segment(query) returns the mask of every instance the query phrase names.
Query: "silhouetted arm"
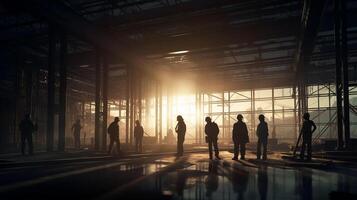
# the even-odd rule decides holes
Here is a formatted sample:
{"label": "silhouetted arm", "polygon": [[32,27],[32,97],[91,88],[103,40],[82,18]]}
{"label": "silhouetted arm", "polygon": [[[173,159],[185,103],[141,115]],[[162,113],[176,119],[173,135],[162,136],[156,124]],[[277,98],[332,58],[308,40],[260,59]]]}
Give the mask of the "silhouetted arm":
{"label": "silhouetted arm", "polygon": [[233,125],[232,134],[232,140],[235,141],[235,134],[236,128],[236,124]]}
{"label": "silhouetted arm", "polygon": [[256,136],[259,137],[260,135],[260,130],[261,126],[260,123],[257,127],[256,132]]}
{"label": "silhouetted arm", "polygon": [[249,143],[249,139],[248,130],[246,125],[244,122],[244,128],[247,140],[248,144]]}
{"label": "silhouetted arm", "polygon": [[311,120],[311,121],[313,128],[312,132],[311,133],[315,132],[315,131],[317,128],[314,122]]}

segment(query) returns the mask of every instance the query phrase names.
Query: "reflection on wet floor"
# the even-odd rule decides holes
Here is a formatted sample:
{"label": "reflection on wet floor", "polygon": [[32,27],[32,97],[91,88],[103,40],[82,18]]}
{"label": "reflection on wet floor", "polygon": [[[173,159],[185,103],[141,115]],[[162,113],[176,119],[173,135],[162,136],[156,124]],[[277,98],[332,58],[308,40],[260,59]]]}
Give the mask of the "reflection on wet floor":
{"label": "reflection on wet floor", "polygon": [[147,163],[145,164],[124,164],[119,166],[119,170],[121,171],[128,172],[140,172],[140,175],[149,175],[158,171],[164,167],[168,166],[166,165],[168,164],[158,163]]}
{"label": "reflection on wet floor", "polygon": [[[68,198],[89,199],[95,199],[99,196],[121,187],[132,181],[152,174],[159,171],[166,166],[175,162],[175,157],[166,156],[168,157],[154,158],[140,158],[135,160],[104,163],[97,166],[89,166],[83,170],[79,169],[75,171],[65,172],[62,165],[58,165],[58,167],[48,169],[46,170],[61,169],[59,174],[51,174],[45,173],[45,177],[38,174],[38,177],[31,176],[31,171],[34,168],[26,168],[20,174],[18,173],[13,176],[12,177],[14,184],[6,184],[4,181],[4,187],[0,187],[0,199],[38,199],[38,195],[41,195],[42,199],[64,199]],[[24,182],[24,177],[30,177],[30,180],[26,179]],[[83,189],[79,189],[79,187],[83,187]],[[19,192],[14,192],[14,189]],[[57,194],[54,196],[50,194]]]}
{"label": "reflection on wet floor", "polygon": [[201,155],[187,159],[190,164],[170,172],[156,175],[144,181],[132,188],[135,191],[142,191],[143,193],[160,194],[171,199],[264,199],[333,199],[336,195],[339,197],[357,193],[354,189],[357,185],[357,177],[349,176],[343,174],[305,168],[295,169],[289,169],[269,167],[262,165],[258,167],[248,167],[240,164],[224,165],[224,161],[202,159]]}
{"label": "reflection on wet floor", "polygon": [[[294,168],[287,166],[270,165],[269,162],[258,162],[251,160],[252,155],[248,155],[248,161],[232,161],[230,152],[221,152],[222,160],[209,160],[207,154],[195,153],[178,158],[171,156],[145,157],[129,160],[120,160],[113,162],[97,163],[82,169],[82,165],[72,166],[60,165],[46,169],[46,165],[34,173],[36,166],[13,171],[12,181],[5,179],[0,181],[0,199],[34,199],[38,199],[39,191],[42,199],[149,199],[217,199],[221,200],[240,199],[341,199],[356,199],[357,190],[353,190],[357,185],[357,177],[346,175],[347,173],[325,171],[308,168]],[[11,190],[1,190],[10,185]],[[51,173],[59,170],[60,173]],[[41,176],[40,170],[44,172]]]}

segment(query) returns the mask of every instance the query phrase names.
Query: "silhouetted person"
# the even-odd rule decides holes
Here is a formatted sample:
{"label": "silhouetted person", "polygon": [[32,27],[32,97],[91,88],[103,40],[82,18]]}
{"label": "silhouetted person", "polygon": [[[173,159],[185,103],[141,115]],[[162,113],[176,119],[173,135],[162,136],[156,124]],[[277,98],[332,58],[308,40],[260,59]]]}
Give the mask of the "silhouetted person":
{"label": "silhouetted person", "polygon": [[209,117],[206,117],[205,119],[206,123],[205,128],[205,134],[206,134],[209,151],[209,158],[212,159],[212,145],[214,148],[215,154],[215,158],[220,159],[219,154],[218,144],[217,143],[219,131],[218,125],[214,122],[211,121],[213,120]]}
{"label": "silhouetted person", "polygon": [[305,155],[305,149],[307,152],[307,157],[306,155],[307,160],[311,160],[312,152],[311,147],[312,139],[312,135],[313,133],[316,129],[317,128],[315,124],[311,119],[310,121],[310,115],[309,113],[305,113],[303,116],[304,121],[301,129],[302,139],[302,145],[300,154],[300,158],[303,159],[304,159]]}
{"label": "silhouetted person", "polygon": [[26,114],[24,119],[20,122],[19,127],[21,134],[21,149],[22,155],[25,155],[25,151],[26,143],[27,141],[29,148],[29,154],[32,155],[33,153],[33,146],[32,133],[37,129],[31,120],[31,119],[29,114]]}
{"label": "silhouetted person", "polygon": [[177,124],[175,128],[175,130],[177,134],[177,156],[182,156],[183,154],[183,145],[185,138],[186,129],[186,125],[184,121],[184,120],[181,115],[178,115],[177,118],[178,123]]}
{"label": "silhouetted person", "polygon": [[75,123],[72,125],[72,129],[74,137],[74,145],[76,149],[79,149],[80,147],[80,132],[82,128],[81,123],[80,125],[80,121],[78,118]]}
{"label": "silhouetted person", "polygon": [[115,117],[113,122],[109,125],[108,129],[108,133],[110,137],[110,141],[108,153],[109,155],[112,151],[112,149],[115,141],[116,144],[117,150],[117,153],[120,153],[120,148],[119,131],[119,124],[118,126],[119,118],[117,117]]}
{"label": "silhouetted person", "polygon": [[268,135],[268,125],[265,121],[265,116],[261,114],[258,119],[259,119],[260,122],[257,127],[256,134],[258,138],[257,145],[257,159],[261,159],[261,153],[262,155],[261,149],[263,146],[263,153],[262,157],[264,161],[265,160],[267,159],[267,151]]}
{"label": "silhouetted person", "polygon": [[142,142],[144,134],[144,130],[142,126],[141,125],[139,120],[136,120],[135,123],[134,133],[135,141],[135,146],[136,152],[142,152]]}
{"label": "silhouetted person", "polygon": [[233,125],[232,137],[234,144],[234,157],[231,159],[233,160],[237,160],[238,158],[239,152],[240,150],[241,157],[239,158],[243,160],[245,159],[246,145],[249,141],[248,130],[246,125],[243,121],[243,117],[240,113],[237,117],[238,121]]}

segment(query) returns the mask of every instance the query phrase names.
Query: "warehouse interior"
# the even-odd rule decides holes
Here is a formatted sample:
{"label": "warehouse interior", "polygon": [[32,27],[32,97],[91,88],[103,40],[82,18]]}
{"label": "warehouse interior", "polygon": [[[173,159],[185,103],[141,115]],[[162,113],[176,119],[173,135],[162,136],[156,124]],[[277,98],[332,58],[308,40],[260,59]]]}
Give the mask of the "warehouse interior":
{"label": "warehouse interior", "polygon": [[[151,199],[257,199],[355,199],[357,194],[352,188],[357,185],[356,171],[357,144],[357,2],[352,0],[61,0],[57,1],[35,0],[31,1],[1,0],[0,8],[0,166],[4,171],[0,176],[4,178],[0,183],[0,194],[9,199],[23,199],[25,193],[29,199],[40,199],[59,194],[54,199],[66,197],[96,199],[140,199],[144,197]],[[239,114],[243,115],[248,131],[250,141],[247,146],[249,160],[231,162],[232,147],[232,128]],[[300,147],[303,116],[308,111],[317,128],[312,137],[313,161],[302,162],[295,159]],[[269,129],[268,161],[261,162],[253,159],[256,148],[258,117],[263,113]],[[205,119],[208,115],[219,127],[218,143],[223,160],[209,160],[205,138]],[[21,156],[21,135],[19,125],[27,113],[37,128],[33,135],[34,156]],[[178,114],[184,118],[187,128],[185,142],[186,156],[175,158],[176,142],[175,126]],[[119,138],[122,151],[107,156],[109,142],[108,127],[115,118],[119,118]],[[138,119],[144,128],[143,153],[135,152],[134,126]],[[73,126],[76,120],[81,122],[80,148],[76,148],[73,133]],[[37,188],[47,189],[38,196],[34,192]],[[78,191],[80,186],[87,187],[90,191]],[[22,192],[14,195],[14,189]],[[8,182],[12,176],[18,177]]]}

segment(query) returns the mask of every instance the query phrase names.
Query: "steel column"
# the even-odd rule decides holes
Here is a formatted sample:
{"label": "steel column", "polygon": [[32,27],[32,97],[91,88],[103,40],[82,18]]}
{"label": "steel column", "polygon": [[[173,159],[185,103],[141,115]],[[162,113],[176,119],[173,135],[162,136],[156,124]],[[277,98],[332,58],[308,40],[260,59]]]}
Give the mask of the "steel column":
{"label": "steel column", "polygon": [[225,135],[225,112],[224,107],[225,107],[224,103],[225,104],[224,96],[225,94],[223,90],[222,95],[222,138],[224,141]]}
{"label": "steel column", "polygon": [[139,76],[138,79],[138,111],[139,117],[138,115],[140,123],[142,124],[142,77],[139,73],[138,76]]}
{"label": "steel column", "polygon": [[255,126],[255,91],[253,88],[251,91],[251,121],[252,119],[251,124],[251,133],[250,133],[252,138],[256,135],[254,134]]}
{"label": "steel column", "polygon": [[47,151],[53,151],[53,147],[54,127],[55,99],[55,65],[56,43],[56,36],[53,24],[49,24],[49,45],[48,66],[48,91],[47,112],[47,138],[46,136]]}
{"label": "steel column", "polygon": [[348,47],[347,38],[348,40],[347,32],[346,5],[346,1],[344,0],[340,0],[341,6],[341,55],[343,71],[343,94],[344,116],[344,126],[345,142],[345,146],[348,150],[350,141],[350,111],[349,92],[349,88],[348,57]]}
{"label": "steel column", "polygon": [[[228,91],[228,129],[227,134],[228,134],[231,132],[229,131],[231,127],[231,107],[230,109],[231,105],[231,93],[232,92]],[[231,138],[226,136],[228,142],[230,140],[230,139]]]}
{"label": "steel column", "polygon": [[159,83],[159,144],[162,144],[162,120],[163,122],[162,117],[162,86],[160,82]]}
{"label": "steel column", "polygon": [[96,75],[95,80],[96,78],[95,93],[95,150],[99,150],[100,144],[100,117],[101,97],[101,63],[100,52],[98,48],[96,52],[95,65],[95,69]]}
{"label": "steel column", "polygon": [[337,115],[337,123],[338,143],[338,149],[342,149],[343,147],[343,124],[342,97],[342,93],[341,72],[342,65],[341,60],[341,44],[340,36],[341,38],[340,29],[340,25],[341,27],[340,20],[340,3],[339,5],[340,0],[335,0],[334,3],[335,3],[334,7],[335,21],[335,37],[336,65],[336,87]]}
{"label": "steel column", "polygon": [[58,128],[59,126],[58,150],[60,151],[64,151],[65,149],[65,144],[66,116],[66,102],[67,94],[66,96],[67,84],[67,69],[66,62],[67,46],[67,42],[66,33],[62,31],[60,38],[60,71],[59,69],[60,75],[60,86],[59,105],[59,123]]}
{"label": "steel column", "polygon": [[130,124],[130,128],[129,137],[130,135],[129,142],[131,146],[133,143],[133,138],[134,120],[135,119],[134,112],[134,96],[135,98],[134,91],[134,70],[130,70]]}
{"label": "steel column", "polygon": [[128,144],[129,142],[129,121],[130,111],[129,107],[130,95],[130,73],[127,67],[126,74],[126,98],[125,102],[126,104],[126,111],[125,115],[126,119],[125,120],[126,126],[125,139],[125,143]]}
{"label": "steel column", "polygon": [[102,86],[103,104],[103,114],[102,133],[102,150],[105,151],[106,151],[107,143],[107,127],[108,109],[108,78],[109,80],[108,71],[108,65],[107,60],[104,56],[103,58],[103,63]]}
{"label": "steel column", "polygon": [[159,96],[158,91],[158,84],[156,80],[155,83],[155,137],[157,142],[158,136],[158,130],[159,132],[158,128],[159,124],[158,126],[158,119],[159,115],[158,111],[159,101],[158,94]]}

